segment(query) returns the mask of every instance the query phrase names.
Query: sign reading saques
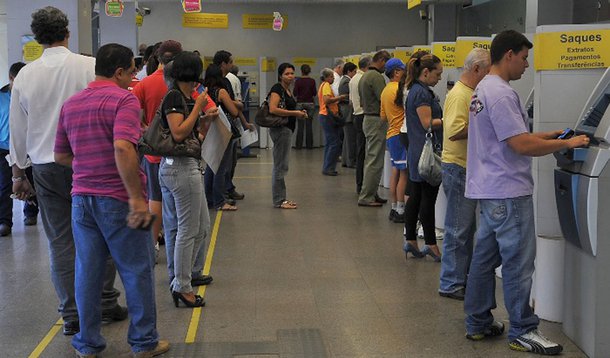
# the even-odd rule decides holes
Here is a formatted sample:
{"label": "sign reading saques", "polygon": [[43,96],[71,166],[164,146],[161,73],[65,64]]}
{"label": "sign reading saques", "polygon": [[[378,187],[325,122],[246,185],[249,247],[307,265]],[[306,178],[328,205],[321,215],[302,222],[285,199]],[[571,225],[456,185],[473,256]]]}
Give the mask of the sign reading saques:
{"label": "sign reading saques", "polygon": [[601,29],[597,30],[575,31],[541,33],[535,35],[534,42],[535,49],[534,62],[534,66],[537,71],[548,70],[569,70],[603,68],[610,67],[610,29]]}

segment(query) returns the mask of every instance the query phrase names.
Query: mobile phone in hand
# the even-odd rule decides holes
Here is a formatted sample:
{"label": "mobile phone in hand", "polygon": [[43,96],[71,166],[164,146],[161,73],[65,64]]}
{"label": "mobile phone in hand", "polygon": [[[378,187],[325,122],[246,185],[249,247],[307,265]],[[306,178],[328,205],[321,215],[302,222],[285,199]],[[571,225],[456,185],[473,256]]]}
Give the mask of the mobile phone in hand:
{"label": "mobile phone in hand", "polygon": [[562,134],[557,137],[557,139],[568,139],[574,136],[575,133],[573,129],[570,128],[566,128]]}

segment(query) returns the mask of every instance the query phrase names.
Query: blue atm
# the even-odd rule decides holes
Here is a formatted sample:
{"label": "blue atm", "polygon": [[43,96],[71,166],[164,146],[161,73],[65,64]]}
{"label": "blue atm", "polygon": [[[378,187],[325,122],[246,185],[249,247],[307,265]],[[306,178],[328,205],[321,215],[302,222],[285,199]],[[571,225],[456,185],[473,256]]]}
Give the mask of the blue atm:
{"label": "blue atm", "polygon": [[567,242],[565,253],[565,286],[563,330],[573,341],[591,357],[610,357],[610,331],[608,324],[610,320],[610,168],[609,163],[610,157],[610,69],[608,69],[591,94],[574,128],[575,134],[585,134],[591,138],[591,145],[587,148],[581,148],[555,153],[558,167],[555,171],[555,192],[558,214],[562,232]]}

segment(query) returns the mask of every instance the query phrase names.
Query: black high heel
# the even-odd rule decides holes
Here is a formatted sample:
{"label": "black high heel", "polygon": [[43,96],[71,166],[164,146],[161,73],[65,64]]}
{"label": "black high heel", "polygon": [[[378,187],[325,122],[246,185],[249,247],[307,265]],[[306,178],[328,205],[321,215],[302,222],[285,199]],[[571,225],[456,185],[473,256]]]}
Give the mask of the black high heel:
{"label": "black high heel", "polygon": [[195,296],[195,301],[193,302],[190,301],[185,298],[182,293],[174,291],[172,291],[172,295],[175,306],[175,307],[179,307],[179,301],[181,301],[188,307],[204,307],[205,305],[205,301],[202,296],[196,295]]}

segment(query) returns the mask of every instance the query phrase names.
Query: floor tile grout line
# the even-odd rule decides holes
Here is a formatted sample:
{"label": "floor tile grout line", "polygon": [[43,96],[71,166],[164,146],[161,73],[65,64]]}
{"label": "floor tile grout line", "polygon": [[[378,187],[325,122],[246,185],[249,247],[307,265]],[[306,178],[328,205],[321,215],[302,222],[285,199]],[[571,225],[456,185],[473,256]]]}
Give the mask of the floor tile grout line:
{"label": "floor tile grout line", "polygon": [[63,323],[63,319],[60,318],[51,328],[49,331],[32,352],[27,358],[36,358],[40,356],[54,338],[59,331]]}
{"label": "floor tile grout line", "polygon": [[[216,216],[208,250],[204,267],[203,272],[204,275],[208,275],[210,271],[215,248],[222,216],[222,211],[218,211]],[[201,319],[202,307],[193,308],[193,311],[188,330],[185,339],[185,343],[194,343],[195,341],[198,329]],[[205,298],[206,285],[204,285],[199,287],[197,294]]]}

